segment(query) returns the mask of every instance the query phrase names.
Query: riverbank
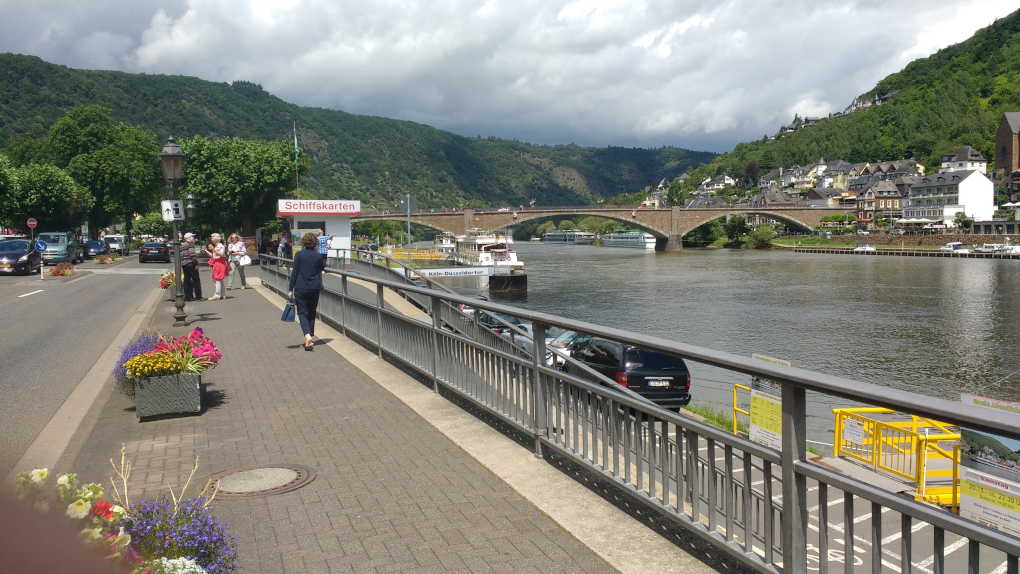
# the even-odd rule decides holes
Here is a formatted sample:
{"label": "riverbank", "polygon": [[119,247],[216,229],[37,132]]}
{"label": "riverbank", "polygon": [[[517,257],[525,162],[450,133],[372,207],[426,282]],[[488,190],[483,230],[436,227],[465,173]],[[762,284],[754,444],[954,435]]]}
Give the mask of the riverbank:
{"label": "riverbank", "polygon": [[984,243],[1006,244],[1013,241],[1006,235],[964,234],[946,235],[898,235],[876,234],[864,236],[846,234],[835,235],[827,239],[821,239],[814,235],[773,239],[773,244],[792,246],[845,247],[854,247],[860,242],[865,242],[874,247],[884,246],[911,249],[935,249],[951,242],[960,242],[972,245],[980,245]]}

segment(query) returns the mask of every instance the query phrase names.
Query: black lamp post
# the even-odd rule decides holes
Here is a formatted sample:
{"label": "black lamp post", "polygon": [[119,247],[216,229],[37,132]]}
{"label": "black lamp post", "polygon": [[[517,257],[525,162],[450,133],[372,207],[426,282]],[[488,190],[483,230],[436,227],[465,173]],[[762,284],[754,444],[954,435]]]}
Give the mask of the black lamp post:
{"label": "black lamp post", "polygon": [[[160,166],[164,177],[171,189],[171,200],[177,200],[176,187],[182,175],[185,158],[185,154],[175,142],[171,135],[159,155]],[[175,287],[176,293],[175,300],[174,327],[187,326],[182,287],[182,270],[180,240],[176,218],[172,224],[172,237],[176,248],[175,265]]]}

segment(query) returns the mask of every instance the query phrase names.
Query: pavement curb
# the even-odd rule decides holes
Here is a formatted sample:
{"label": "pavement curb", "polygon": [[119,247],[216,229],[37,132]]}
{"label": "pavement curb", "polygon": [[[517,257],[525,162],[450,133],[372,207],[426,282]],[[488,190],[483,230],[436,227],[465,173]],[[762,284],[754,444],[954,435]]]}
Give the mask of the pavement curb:
{"label": "pavement curb", "polygon": [[158,300],[162,290],[157,287],[148,293],[142,302],[91,368],[76,386],[37,437],[19,460],[5,480],[9,484],[13,483],[14,479],[19,472],[36,468],[55,468],[99,396],[101,395],[119,356],[119,349],[133,337]]}
{"label": "pavement curb", "polygon": [[[316,326],[320,338],[331,338],[328,346],[413,410],[426,421],[608,564],[623,574],[644,574],[648,572],[717,572],[712,568],[629,516],[593,492],[478,419],[335,330],[320,322]],[[283,309],[284,299],[263,285],[255,285],[254,289],[279,309]]]}

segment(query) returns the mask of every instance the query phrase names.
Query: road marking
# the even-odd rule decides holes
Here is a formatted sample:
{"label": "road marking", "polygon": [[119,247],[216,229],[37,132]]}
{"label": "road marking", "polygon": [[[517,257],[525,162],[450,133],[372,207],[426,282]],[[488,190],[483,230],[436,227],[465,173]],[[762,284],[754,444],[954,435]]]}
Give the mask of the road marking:
{"label": "road marking", "polygon": [[[970,540],[966,538],[962,538],[944,549],[944,556],[947,556],[967,544]],[[935,556],[933,555],[917,564],[918,567],[923,568],[929,566],[934,562]]]}
{"label": "road marking", "polygon": [[[882,542],[883,545],[887,544],[901,538],[902,534],[902,530],[883,539]],[[924,528],[930,526],[930,523],[924,522],[920,522],[913,525],[911,529],[911,533],[915,533]]]}
{"label": "road marking", "polygon": [[45,291],[41,289],[32,292],[20,295],[17,297],[21,298],[25,297]]}
{"label": "road marking", "polygon": [[91,274],[84,275],[68,282],[67,283],[67,284],[71,284],[78,281],[89,278],[90,277],[94,275],[90,273]]}

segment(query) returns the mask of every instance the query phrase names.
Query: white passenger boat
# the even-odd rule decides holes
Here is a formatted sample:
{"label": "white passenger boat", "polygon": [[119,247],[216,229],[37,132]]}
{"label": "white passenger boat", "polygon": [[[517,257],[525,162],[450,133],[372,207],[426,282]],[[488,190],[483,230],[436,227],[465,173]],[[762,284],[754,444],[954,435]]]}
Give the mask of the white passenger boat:
{"label": "white passenger boat", "polygon": [[548,243],[588,244],[593,243],[596,238],[595,234],[578,230],[561,231],[551,232],[543,234],[542,241]]}
{"label": "white passenger boat", "polygon": [[602,244],[606,247],[621,247],[654,250],[656,245],[656,238],[650,233],[633,230],[617,230],[612,233],[602,235]]}
{"label": "white passenger boat", "polygon": [[450,256],[456,252],[457,246],[457,237],[452,233],[444,232],[436,236],[435,243],[435,248],[439,257]]}
{"label": "white passenger boat", "polygon": [[939,248],[939,251],[944,252],[966,254],[971,252],[967,245],[961,242],[951,242]]}
{"label": "white passenger boat", "polygon": [[513,240],[510,235],[502,234],[495,234],[472,227],[466,235],[457,237],[457,250],[453,258],[460,264],[471,266],[492,266],[515,272],[521,272],[524,268],[523,262],[519,261],[516,253],[513,249]]}

